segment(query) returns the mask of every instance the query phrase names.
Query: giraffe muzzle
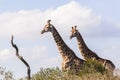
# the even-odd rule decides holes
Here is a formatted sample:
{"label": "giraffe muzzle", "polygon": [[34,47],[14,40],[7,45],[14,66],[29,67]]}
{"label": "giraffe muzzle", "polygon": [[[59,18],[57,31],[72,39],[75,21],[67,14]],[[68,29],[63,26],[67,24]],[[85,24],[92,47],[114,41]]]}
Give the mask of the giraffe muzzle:
{"label": "giraffe muzzle", "polygon": [[70,36],[70,39],[72,39],[72,36]]}
{"label": "giraffe muzzle", "polygon": [[41,33],[42,34],[46,31],[42,30]]}

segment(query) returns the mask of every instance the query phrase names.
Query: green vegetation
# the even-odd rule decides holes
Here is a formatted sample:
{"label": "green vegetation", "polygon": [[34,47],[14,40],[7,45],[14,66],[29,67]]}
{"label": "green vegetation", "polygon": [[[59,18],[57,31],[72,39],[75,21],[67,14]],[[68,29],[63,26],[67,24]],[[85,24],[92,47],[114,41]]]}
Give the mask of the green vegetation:
{"label": "green vegetation", "polygon": [[[40,69],[37,73],[32,75],[32,79],[30,80],[120,80],[120,78],[116,77],[111,75],[109,71],[105,70],[103,66],[97,62],[95,61],[88,60],[85,64],[84,66],[80,71],[78,75],[72,74],[70,74],[74,72],[68,71],[63,71],[60,69],[56,67],[57,68],[45,68],[47,69],[40,68]],[[4,80],[16,80],[12,78],[14,77],[10,77],[8,76],[7,75],[6,79],[2,79]],[[20,78],[22,79],[18,79],[21,80],[28,80],[25,78]],[[11,76],[13,75],[11,72]],[[10,78],[8,79],[7,78],[7,77]],[[5,72],[4,70],[3,72]]]}
{"label": "green vegetation", "polygon": [[[10,71],[6,71],[5,68],[1,67],[0,68],[0,80],[15,80],[13,78],[13,73]],[[2,78],[3,79],[1,79],[1,78]]]}
{"label": "green vegetation", "polygon": [[78,75],[71,74],[70,75],[71,71],[63,71],[58,68],[48,68],[46,69],[40,68],[40,72],[39,70],[37,73],[32,76],[32,80],[120,80],[118,77],[113,77],[113,75],[108,71],[100,64],[96,61],[94,61],[88,60],[85,64],[84,66],[80,71]]}

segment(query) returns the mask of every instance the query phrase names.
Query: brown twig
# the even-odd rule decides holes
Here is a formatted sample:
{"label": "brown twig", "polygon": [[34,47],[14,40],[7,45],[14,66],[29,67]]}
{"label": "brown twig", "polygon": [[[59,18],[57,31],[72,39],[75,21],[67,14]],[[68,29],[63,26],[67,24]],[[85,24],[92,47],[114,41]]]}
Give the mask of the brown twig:
{"label": "brown twig", "polygon": [[28,80],[30,80],[31,77],[30,76],[31,71],[30,68],[29,64],[23,59],[24,58],[19,55],[19,50],[17,46],[15,46],[17,45],[13,43],[13,37],[12,35],[11,42],[12,46],[16,49],[16,56],[27,66],[27,70]]}

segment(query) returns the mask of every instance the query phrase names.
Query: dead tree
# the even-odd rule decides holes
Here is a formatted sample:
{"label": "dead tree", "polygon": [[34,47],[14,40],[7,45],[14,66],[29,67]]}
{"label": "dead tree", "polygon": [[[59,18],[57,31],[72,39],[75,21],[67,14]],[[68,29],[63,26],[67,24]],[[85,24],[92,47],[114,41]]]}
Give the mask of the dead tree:
{"label": "dead tree", "polygon": [[23,59],[24,58],[19,55],[19,50],[17,46],[15,46],[17,45],[13,43],[13,37],[12,35],[11,42],[12,46],[16,49],[16,56],[27,66],[27,70],[28,80],[30,80],[31,79],[30,74],[31,72],[29,64]]}

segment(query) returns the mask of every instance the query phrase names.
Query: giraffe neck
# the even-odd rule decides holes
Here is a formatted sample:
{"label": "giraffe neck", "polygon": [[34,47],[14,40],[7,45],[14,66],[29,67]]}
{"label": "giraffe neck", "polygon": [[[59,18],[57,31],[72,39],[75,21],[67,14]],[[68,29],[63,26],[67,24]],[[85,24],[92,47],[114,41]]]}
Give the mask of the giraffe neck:
{"label": "giraffe neck", "polygon": [[115,65],[109,60],[101,58],[95,53],[90,50],[85,43],[80,33],[77,35],[77,37],[78,45],[83,57],[84,57],[85,60],[90,59],[95,59],[101,63],[106,69],[114,71],[113,70],[115,69]]}
{"label": "giraffe neck", "polygon": [[96,54],[89,49],[85,43],[80,33],[78,32],[77,38],[78,44],[79,49],[81,53],[85,60],[88,59],[95,58],[99,58]]}
{"label": "giraffe neck", "polygon": [[75,53],[67,46],[57,31],[53,25],[53,29],[52,34],[57,45],[58,49],[59,50],[61,55],[62,55],[63,60],[70,60],[74,58],[75,57],[76,57]]}

